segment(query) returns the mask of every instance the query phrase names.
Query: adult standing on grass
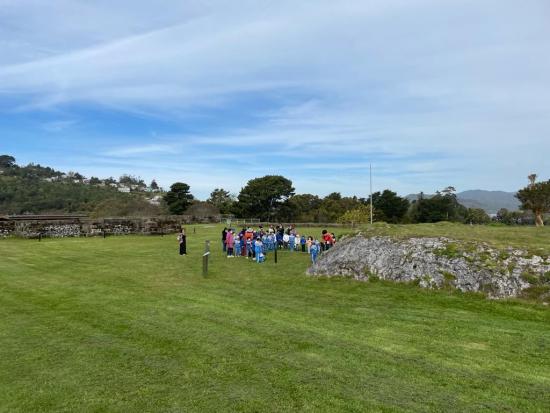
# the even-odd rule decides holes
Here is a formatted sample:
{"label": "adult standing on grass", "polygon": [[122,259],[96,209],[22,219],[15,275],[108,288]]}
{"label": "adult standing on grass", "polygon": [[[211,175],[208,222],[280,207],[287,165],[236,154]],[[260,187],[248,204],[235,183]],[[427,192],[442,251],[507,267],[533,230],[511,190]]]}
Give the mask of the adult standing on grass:
{"label": "adult standing on grass", "polygon": [[181,256],[186,255],[186,237],[185,230],[183,227],[177,237],[179,244],[179,252]]}
{"label": "adult standing on grass", "polygon": [[223,252],[226,252],[226,243],[227,233],[227,229],[225,226],[222,232],[222,242]]}

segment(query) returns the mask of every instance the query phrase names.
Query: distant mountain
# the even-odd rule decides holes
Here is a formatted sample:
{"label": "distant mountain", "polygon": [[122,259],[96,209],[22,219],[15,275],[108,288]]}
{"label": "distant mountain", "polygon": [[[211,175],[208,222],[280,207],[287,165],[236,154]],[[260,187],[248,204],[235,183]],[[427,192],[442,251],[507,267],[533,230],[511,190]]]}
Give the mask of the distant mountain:
{"label": "distant mountain", "polygon": [[[511,211],[518,210],[520,205],[513,192],[478,190],[468,190],[457,193],[457,198],[461,204],[469,208],[479,208],[483,209],[490,214],[495,214],[500,208],[505,208]],[[416,200],[419,196],[416,194],[410,194],[405,197],[411,201]],[[428,198],[434,195],[423,194]]]}

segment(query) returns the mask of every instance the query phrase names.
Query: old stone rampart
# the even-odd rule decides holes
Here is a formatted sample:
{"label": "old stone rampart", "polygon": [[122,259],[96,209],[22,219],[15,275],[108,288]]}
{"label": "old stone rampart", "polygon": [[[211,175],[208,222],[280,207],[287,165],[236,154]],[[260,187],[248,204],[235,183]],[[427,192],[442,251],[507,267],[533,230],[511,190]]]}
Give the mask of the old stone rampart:
{"label": "old stone rampart", "polygon": [[84,215],[21,215],[19,216],[0,216],[0,237],[14,236],[27,238],[50,237],[104,236],[111,235],[139,234],[150,235],[172,233],[179,231],[182,225],[190,224],[196,222],[195,217],[183,215],[177,216],[142,217],[90,218]]}

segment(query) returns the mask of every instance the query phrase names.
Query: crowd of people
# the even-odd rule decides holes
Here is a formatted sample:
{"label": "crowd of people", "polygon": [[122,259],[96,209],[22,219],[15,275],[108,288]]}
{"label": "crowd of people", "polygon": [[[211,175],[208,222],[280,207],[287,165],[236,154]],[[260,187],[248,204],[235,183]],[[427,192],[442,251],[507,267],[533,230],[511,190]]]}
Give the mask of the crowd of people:
{"label": "crowd of people", "polygon": [[335,234],[323,229],[321,239],[303,234],[299,234],[294,226],[285,227],[281,225],[276,226],[270,225],[267,229],[260,225],[258,229],[254,229],[250,227],[238,231],[232,228],[224,228],[221,235],[222,247],[228,258],[239,257],[243,257],[254,260],[258,263],[264,262],[268,253],[278,249],[294,252],[309,253],[311,260],[314,264],[317,258],[320,253],[331,248],[336,242]]}

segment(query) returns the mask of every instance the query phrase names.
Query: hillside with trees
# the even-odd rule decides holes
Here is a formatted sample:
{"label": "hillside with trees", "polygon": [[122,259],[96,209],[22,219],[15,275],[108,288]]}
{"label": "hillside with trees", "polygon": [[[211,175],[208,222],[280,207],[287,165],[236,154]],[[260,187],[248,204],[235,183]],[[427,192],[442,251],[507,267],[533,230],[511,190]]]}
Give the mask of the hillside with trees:
{"label": "hillside with trees", "polygon": [[137,216],[158,215],[165,212],[160,199],[154,199],[158,191],[148,189],[147,185],[140,179],[129,175],[124,175],[118,180],[113,178],[101,179],[94,177],[87,178],[77,172],[70,172],[66,173],[36,164],[29,164],[25,166],[18,165],[14,157],[3,154],[0,158],[0,214],[53,213],[87,213],[94,216]]}
{"label": "hillside with trees", "polygon": [[[175,182],[165,193],[154,179],[148,186],[141,178],[126,174],[117,179],[111,177],[104,179],[93,177],[88,178],[77,172],[63,172],[36,164],[18,165],[14,157],[3,154],[0,158],[0,214],[85,213],[96,217],[119,216],[152,216],[165,214],[188,215],[195,217],[213,217],[222,214],[245,218],[254,218],[263,221],[328,223],[341,222],[361,223],[370,221],[371,198],[360,198],[356,196],[343,196],[337,191],[323,197],[313,194],[296,194],[291,180],[279,175],[268,175],[249,180],[237,196],[222,188],[215,188],[206,201],[200,201],[192,195],[190,186],[183,182]],[[402,197],[388,189],[372,194],[373,220],[394,223],[426,223],[444,221],[483,224],[492,221],[484,208],[463,202],[454,187],[450,186],[434,194]],[[549,212],[548,182],[535,183],[536,175],[530,175],[530,186],[519,191],[515,199],[522,207],[522,212],[507,209],[511,204],[507,193],[498,193],[503,206],[496,201],[490,206],[498,211],[493,220],[510,225],[532,223],[543,225],[543,215]],[[486,196],[491,191],[468,191],[461,193],[470,196]]]}

